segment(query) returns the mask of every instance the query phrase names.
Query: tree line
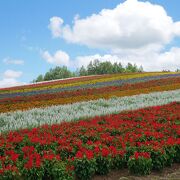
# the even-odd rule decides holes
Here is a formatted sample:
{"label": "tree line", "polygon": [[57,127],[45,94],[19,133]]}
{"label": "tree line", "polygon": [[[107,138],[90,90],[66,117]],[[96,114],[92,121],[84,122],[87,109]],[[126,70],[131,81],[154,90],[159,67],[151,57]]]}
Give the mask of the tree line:
{"label": "tree line", "polygon": [[88,67],[81,66],[81,68],[76,70],[75,72],[70,71],[66,66],[59,67],[59,66],[52,68],[47,72],[43,76],[42,74],[37,77],[33,82],[37,82],[53,80],[58,79],[74,77],[81,76],[95,75],[108,74],[126,73],[135,72],[143,72],[143,67],[141,66],[139,67],[135,64],[128,63],[125,67],[120,63],[114,62],[116,63],[112,63],[109,61],[101,62],[98,60],[93,60],[95,61],[91,61],[87,66]]}

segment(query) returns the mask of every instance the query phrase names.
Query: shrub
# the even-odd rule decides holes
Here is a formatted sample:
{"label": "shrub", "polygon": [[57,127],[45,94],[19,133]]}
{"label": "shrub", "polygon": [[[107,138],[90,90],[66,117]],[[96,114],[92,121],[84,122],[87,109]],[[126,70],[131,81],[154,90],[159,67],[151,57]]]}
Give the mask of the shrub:
{"label": "shrub", "polygon": [[165,147],[166,157],[167,157],[166,162],[166,164],[164,165],[168,166],[172,166],[172,164],[176,156],[176,151],[174,147],[172,146],[167,146],[169,147]]}
{"label": "shrub", "polygon": [[109,173],[111,166],[111,158],[107,157],[104,157],[100,155],[96,158],[97,168],[97,172],[96,170],[97,174],[104,175]]}
{"label": "shrub", "polygon": [[164,153],[158,150],[154,151],[151,152],[151,157],[153,166],[153,170],[162,171],[165,166],[167,159],[167,155]]}
{"label": "shrub", "polygon": [[112,159],[112,169],[121,169],[127,167],[127,161],[125,155],[125,153],[121,154],[123,153],[115,155]]}
{"label": "shrub", "polygon": [[180,146],[178,145],[176,145],[175,148],[176,153],[174,159],[175,162],[180,163]]}
{"label": "shrub", "polygon": [[130,173],[138,175],[146,175],[150,174],[152,167],[152,159],[150,158],[150,154],[146,152],[144,153],[135,152],[134,155],[129,158],[128,163],[128,168],[130,172]]}
{"label": "shrub", "polygon": [[95,174],[96,170],[96,161],[94,157],[93,156],[92,151],[88,151],[84,152],[78,151],[74,159],[73,164],[74,166],[75,176],[78,178],[76,179],[85,180],[91,179],[94,174]]}
{"label": "shrub", "polygon": [[22,176],[24,179],[33,180],[41,180],[42,179],[44,175],[44,171],[42,167],[37,168],[39,167],[33,167],[28,169],[26,168],[22,169],[21,174],[22,172]]}
{"label": "shrub", "polygon": [[51,171],[53,179],[70,180],[73,180],[73,178],[68,172],[66,168],[66,164],[62,162],[56,162],[55,165],[54,163]]}

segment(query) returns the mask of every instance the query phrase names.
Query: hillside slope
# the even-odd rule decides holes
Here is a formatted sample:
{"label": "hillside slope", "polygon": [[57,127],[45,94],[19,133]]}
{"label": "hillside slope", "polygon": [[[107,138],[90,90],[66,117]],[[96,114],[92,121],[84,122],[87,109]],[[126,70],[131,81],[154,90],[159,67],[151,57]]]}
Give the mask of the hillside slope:
{"label": "hillside slope", "polygon": [[146,175],[150,174],[152,170],[161,171],[165,166],[170,166],[175,162],[180,164],[180,73],[155,72],[151,73],[138,73],[92,76],[60,80],[22,86],[0,89],[0,172],[2,179],[64,179],[91,179],[95,174],[102,175],[109,173],[109,171],[127,168],[131,174],[140,175]]}

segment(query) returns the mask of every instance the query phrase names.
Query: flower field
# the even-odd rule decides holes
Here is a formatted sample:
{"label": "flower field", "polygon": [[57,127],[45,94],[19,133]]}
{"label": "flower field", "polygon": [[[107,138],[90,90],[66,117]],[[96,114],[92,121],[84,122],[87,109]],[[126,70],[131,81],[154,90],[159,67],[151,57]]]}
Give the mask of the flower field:
{"label": "flower field", "polygon": [[103,175],[113,170],[128,168],[129,173],[137,175],[149,175],[153,170],[162,171],[164,167],[170,166],[174,163],[180,163],[180,73],[142,73],[93,76],[62,80],[17,87],[0,89],[0,179],[58,179],[62,180],[75,179],[89,180],[96,174]]}
{"label": "flower field", "polygon": [[[89,81],[81,82],[81,79],[76,79],[75,85],[73,84],[64,84],[68,87],[64,88],[54,88],[54,84],[50,81],[51,86],[47,84],[46,90],[39,90],[29,89],[29,86],[24,88],[20,87],[21,92],[17,92],[19,89],[12,89],[11,93],[8,92],[11,91],[6,88],[6,94],[3,90],[0,93],[0,112],[6,112],[18,110],[24,110],[31,109],[37,107],[43,107],[53,105],[66,104],[78,102],[83,101],[96,100],[102,98],[107,99],[111,98],[115,96],[118,97],[134,95],[145,93],[155,92],[160,91],[166,91],[180,89],[180,74],[168,74],[162,73],[157,76],[157,73],[151,74],[147,73],[138,74],[125,76],[111,77],[111,81],[106,81],[108,78],[95,80],[97,79],[95,75],[94,80]],[[92,81],[97,83],[91,84]],[[56,86],[58,82],[54,82]],[[76,85],[81,83],[81,85],[79,86]],[[101,82],[97,81],[101,80]],[[45,88],[43,85],[43,89]],[[134,78],[127,78],[132,77]],[[82,79],[85,80],[85,78]],[[64,81],[61,82],[64,83]]]}

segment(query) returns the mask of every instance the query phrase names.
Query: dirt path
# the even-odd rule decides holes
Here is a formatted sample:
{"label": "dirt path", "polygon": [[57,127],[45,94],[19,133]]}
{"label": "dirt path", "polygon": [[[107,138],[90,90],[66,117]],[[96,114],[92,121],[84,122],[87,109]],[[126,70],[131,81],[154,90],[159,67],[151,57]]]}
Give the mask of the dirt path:
{"label": "dirt path", "polygon": [[127,169],[116,171],[111,171],[108,175],[104,176],[96,176],[92,179],[95,180],[180,180],[180,164],[173,164],[173,166],[171,167],[167,167],[161,172],[157,172],[153,171],[150,175],[146,176],[133,176],[130,174],[129,173]]}

